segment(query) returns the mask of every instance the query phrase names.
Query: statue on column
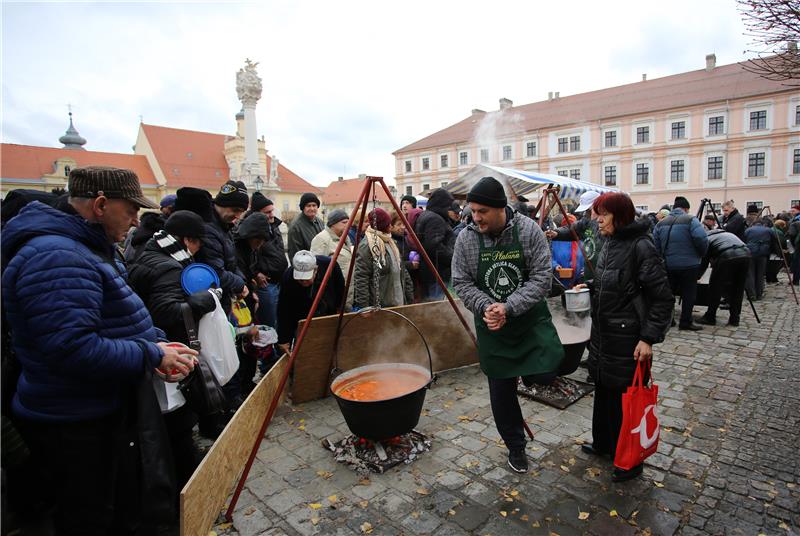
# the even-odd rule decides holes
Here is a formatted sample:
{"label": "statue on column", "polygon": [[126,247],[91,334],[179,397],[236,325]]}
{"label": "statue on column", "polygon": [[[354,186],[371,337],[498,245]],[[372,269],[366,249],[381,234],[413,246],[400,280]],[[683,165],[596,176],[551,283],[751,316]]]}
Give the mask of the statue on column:
{"label": "statue on column", "polygon": [[262,80],[258,75],[256,69],[258,62],[252,62],[249,58],[245,60],[245,67],[240,69],[237,73],[236,80],[236,89],[239,100],[245,105],[250,105],[255,106],[256,102],[261,98],[262,88]]}

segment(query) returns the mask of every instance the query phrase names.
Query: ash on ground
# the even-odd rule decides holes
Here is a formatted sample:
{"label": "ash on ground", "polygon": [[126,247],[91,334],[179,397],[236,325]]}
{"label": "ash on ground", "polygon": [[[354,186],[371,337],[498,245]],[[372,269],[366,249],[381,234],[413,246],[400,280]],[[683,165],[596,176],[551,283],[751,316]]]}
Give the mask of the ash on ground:
{"label": "ash on ground", "polygon": [[560,409],[564,409],[584,396],[594,390],[593,386],[587,383],[564,377],[558,377],[550,385],[533,384],[529,387],[525,386],[520,379],[518,386],[518,394],[525,396]]}
{"label": "ash on ground", "polygon": [[415,429],[410,432],[384,441],[373,441],[358,437],[352,434],[335,443],[325,438],[322,442],[323,447],[333,452],[336,461],[350,466],[359,473],[383,473],[389,469],[401,463],[409,464],[413,462],[419,454],[430,450],[432,441]]}

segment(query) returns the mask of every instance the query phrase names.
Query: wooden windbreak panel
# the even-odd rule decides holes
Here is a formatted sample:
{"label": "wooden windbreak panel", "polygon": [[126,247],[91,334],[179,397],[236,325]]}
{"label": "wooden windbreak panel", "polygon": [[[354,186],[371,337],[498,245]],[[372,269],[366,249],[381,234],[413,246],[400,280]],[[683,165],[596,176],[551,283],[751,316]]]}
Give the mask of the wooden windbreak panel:
{"label": "wooden windbreak panel", "polygon": [[252,449],[262,424],[266,416],[288,362],[288,356],[284,355],[262,380],[256,386],[220,435],[180,494],[180,505],[181,515],[180,532],[182,536],[195,536],[208,534],[231,493]]}
{"label": "wooden windbreak panel", "polygon": [[[356,316],[344,329],[344,335],[340,341],[338,367],[343,370],[374,363],[397,362],[417,364],[428,368],[427,355],[421,338],[410,324],[393,314],[382,312],[377,312],[364,315],[346,314],[343,323]],[[476,363],[478,362],[477,349],[448,301],[438,301],[390,308],[409,318],[419,329],[430,347],[434,373]],[[298,404],[327,396],[338,316],[313,318],[294,364],[293,382],[289,392],[293,403]],[[459,299],[456,302],[474,334],[473,317]]]}

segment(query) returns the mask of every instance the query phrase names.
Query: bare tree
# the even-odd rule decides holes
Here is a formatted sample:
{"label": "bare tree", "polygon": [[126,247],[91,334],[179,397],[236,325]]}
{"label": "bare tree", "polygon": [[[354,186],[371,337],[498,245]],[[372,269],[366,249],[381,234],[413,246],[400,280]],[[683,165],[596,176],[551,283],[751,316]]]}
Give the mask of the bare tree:
{"label": "bare tree", "polygon": [[797,43],[800,38],[800,1],[794,0],[737,0],[746,28],[745,35],[752,38],[752,49],[745,52],[756,54],[756,58],[742,63],[744,69],[767,79],[782,82],[788,86],[800,86],[800,56],[797,49]]}

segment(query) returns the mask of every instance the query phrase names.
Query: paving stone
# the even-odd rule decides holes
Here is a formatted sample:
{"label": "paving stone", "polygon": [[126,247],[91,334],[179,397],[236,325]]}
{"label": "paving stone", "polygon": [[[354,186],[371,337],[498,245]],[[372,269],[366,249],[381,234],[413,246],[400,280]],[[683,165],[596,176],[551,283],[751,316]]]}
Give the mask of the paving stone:
{"label": "paving stone", "polygon": [[452,520],[465,530],[472,531],[476,529],[481,525],[485,523],[491,512],[485,507],[472,503],[470,503],[454,508],[455,514],[452,516]]}
{"label": "paving stone", "polygon": [[420,535],[433,533],[443,522],[442,518],[426,511],[414,511],[401,522],[402,526],[409,530],[413,534]]}
{"label": "paving stone", "polygon": [[273,523],[265,513],[259,508],[255,506],[251,506],[241,510],[235,511],[233,515],[233,521],[240,536],[254,536],[259,535],[271,527]]}

